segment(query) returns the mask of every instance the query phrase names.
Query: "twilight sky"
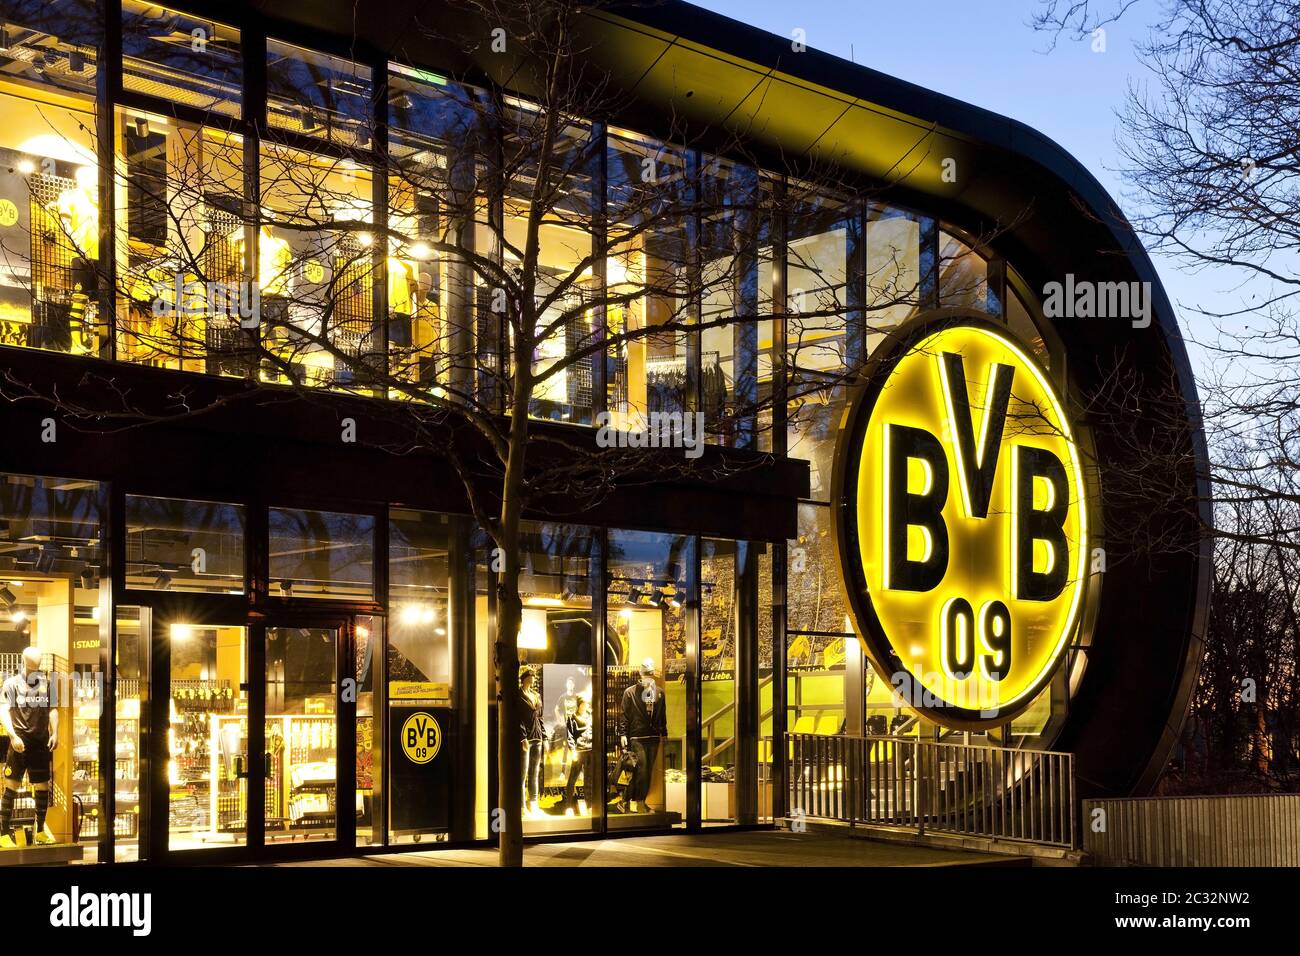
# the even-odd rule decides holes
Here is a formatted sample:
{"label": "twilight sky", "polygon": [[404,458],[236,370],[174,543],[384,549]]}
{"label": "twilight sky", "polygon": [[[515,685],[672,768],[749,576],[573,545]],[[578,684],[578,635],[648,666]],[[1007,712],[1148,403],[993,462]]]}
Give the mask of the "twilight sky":
{"label": "twilight sky", "polygon": [[[1064,38],[1049,52],[1049,38],[1028,27],[1037,0],[800,0],[694,0],[698,5],[786,37],[797,27],[806,31],[808,45],[1013,118],[1034,127],[1067,149],[1096,176],[1124,210],[1131,206],[1117,168],[1121,160],[1115,142],[1117,117],[1130,82],[1143,84],[1147,74],[1134,55],[1133,44],[1144,37],[1146,23],[1141,6],[1107,32],[1105,53],[1094,53],[1088,44]],[[1190,274],[1168,259],[1156,258],[1157,267],[1190,338],[1210,333],[1203,319],[1188,315],[1186,304],[1211,302],[1221,309],[1241,307],[1242,293],[1235,288],[1239,277],[1225,272]]]}

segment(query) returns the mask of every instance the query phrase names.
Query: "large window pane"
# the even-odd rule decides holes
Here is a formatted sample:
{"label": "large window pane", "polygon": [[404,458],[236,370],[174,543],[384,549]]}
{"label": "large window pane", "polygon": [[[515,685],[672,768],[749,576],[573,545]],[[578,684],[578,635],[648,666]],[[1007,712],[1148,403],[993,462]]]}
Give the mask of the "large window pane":
{"label": "large window pane", "polygon": [[[98,300],[100,273],[99,171],[96,157],[93,46],[97,39],[93,3],[21,3],[3,14],[9,41],[0,55],[0,168],[0,264],[0,344],[96,355],[103,342]],[[75,39],[82,29],[90,29],[89,46]]]}
{"label": "large window pane", "polygon": [[104,34],[99,5],[95,0],[8,0],[0,10],[0,23],[5,29],[7,41],[0,53],[0,74],[23,85],[94,96],[100,48]]}
{"label": "large window pane", "polygon": [[770,233],[771,184],[755,170],[710,157],[706,162],[700,178],[700,202],[703,215],[700,256],[702,261],[701,399],[711,440],[730,447],[771,448],[770,428],[760,428],[759,405],[770,398],[772,383],[772,253]]}
{"label": "large window pane", "polygon": [[686,569],[693,563],[693,537],[632,531],[609,532],[606,643],[606,724],[609,828],[683,826],[686,815],[686,701],[691,682],[686,659]]}
{"label": "large window pane", "polygon": [[[115,862],[133,862],[141,858],[141,786],[148,783],[142,777],[149,687],[148,670],[151,637],[150,612],[147,608],[120,605],[116,607],[117,627],[117,654],[114,666],[114,679],[116,683],[116,747],[112,785],[115,790]],[[102,814],[98,823],[104,826]]]}
{"label": "large window pane", "polygon": [[810,499],[829,503],[833,478],[833,467],[838,431],[843,414],[845,401],[845,386],[832,380],[809,375],[792,378],[788,385],[787,452],[789,456],[806,460],[810,466]]}
{"label": "large window pane", "polygon": [[[0,674],[24,673],[23,653],[30,647],[40,651],[38,671],[58,695],[59,745],[45,766],[31,760],[24,775],[10,781],[18,784],[10,834],[19,845],[29,845],[44,828],[46,840],[52,836],[62,861],[93,860],[100,820],[101,796],[107,775],[100,768],[98,750],[104,676],[100,667],[100,564],[104,525],[98,504],[100,489],[95,482],[7,474],[0,477],[0,637]],[[47,747],[48,727],[35,726],[18,734],[33,753]],[[76,834],[70,795],[82,804],[84,827]],[[51,797],[42,808],[36,803],[42,791]],[[7,738],[0,738],[0,747],[13,746]]]}
{"label": "large window pane", "polygon": [[193,127],[135,110],[118,110],[116,129],[119,170],[114,183],[118,215],[115,233],[119,282],[118,358],[154,366],[239,376],[247,374],[251,356],[249,336],[257,324],[258,302],[255,289],[246,281],[243,248],[247,234],[243,198],[242,145],[237,137],[216,130]]}
{"label": "large window pane", "polygon": [[794,630],[840,633],[848,632],[846,608],[843,603],[829,507],[815,504],[800,504],[798,514],[798,538],[789,544],[788,555],[789,568],[788,615],[789,627]]}
{"label": "large window pane", "polygon": [[126,499],[127,553],[126,575],[128,588],[136,589],[236,593],[244,592],[244,509],[239,505],[165,498],[128,495]]}
{"label": "large window pane", "polygon": [[128,91],[161,98],[198,109],[236,117],[240,115],[242,71],[239,31],[206,18],[183,13],[139,0],[123,0],[123,87]]}
{"label": "large window pane", "polygon": [[282,129],[323,139],[345,146],[365,147],[369,145],[373,127],[373,90],[370,68],[346,59],[309,50],[271,38],[267,43],[267,120],[272,129]]}
{"label": "large window pane", "polygon": [[370,516],[332,512],[270,508],[268,521],[270,550],[269,567],[272,597],[350,600],[370,600],[374,598],[374,518]]}
{"label": "large window pane", "polygon": [[856,204],[812,194],[793,196],[788,247],[787,283],[788,288],[787,347],[793,375],[810,372],[841,375],[861,359],[859,347],[848,332],[848,308],[852,304],[849,286],[849,265],[859,246],[859,227]]}
{"label": "large window pane", "polygon": [[389,199],[388,222],[391,237],[387,267],[390,365],[395,376],[420,391],[430,389],[439,396],[462,400],[473,393],[475,344],[480,324],[499,319],[491,313],[487,278],[466,253],[490,252],[493,244],[486,225],[485,166],[492,142],[486,128],[484,98],[480,93],[423,71],[392,65],[389,81]]}
{"label": "large window pane", "polygon": [[700,634],[701,688],[701,750],[698,770],[701,780],[701,819],[705,824],[734,822],[736,813],[736,778],[739,743],[737,732],[737,652],[738,632],[736,580],[737,546],[734,541],[703,539],[701,543],[701,611]]}
{"label": "large window pane", "polygon": [[687,333],[680,328],[691,321],[689,289],[690,246],[686,229],[695,210],[693,185],[682,150],[626,132],[611,131],[607,146],[608,190],[607,326],[611,337],[664,326],[679,327],[615,344],[609,351],[608,407],[614,427],[635,427],[650,413],[681,412],[687,408]]}
{"label": "large window pane", "polygon": [[521,727],[517,728],[524,759],[524,831],[530,833],[590,830],[603,784],[593,748],[593,696],[598,685],[594,674],[594,626],[591,583],[597,543],[590,527],[548,523],[529,523],[524,526],[520,588],[524,606],[520,638]]}
{"label": "large window pane", "polygon": [[536,307],[540,309],[533,335],[536,341],[528,358],[539,381],[534,385],[529,412],[532,417],[574,423],[592,422],[594,358],[589,356],[566,366],[563,359],[595,342],[595,276],[592,260],[592,225],[591,129],[583,123],[561,127],[551,155],[546,180],[539,185],[540,166],[537,148],[548,120],[545,112],[519,101],[505,112],[505,168],[509,171],[506,184],[503,254],[507,268],[520,271],[527,248],[529,217],[539,220]]}
{"label": "large window pane", "polygon": [[382,330],[376,327],[373,306],[373,235],[367,227],[372,222],[370,170],[353,162],[264,143],[261,156],[261,203],[265,219],[257,234],[257,269],[265,350],[263,375],[267,380],[365,389],[367,367],[383,365]]}
{"label": "large window pane", "polygon": [[986,260],[963,241],[945,231],[940,232],[939,286],[939,302],[942,307],[961,307],[984,311],[998,311],[990,308],[990,300]]}
{"label": "large window pane", "polygon": [[933,289],[932,275],[934,256],[928,244],[933,236],[933,223],[893,207],[873,205],[868,208],[866,230],[866,322],[869,348],[873,349],[889,332],[928,302]]}

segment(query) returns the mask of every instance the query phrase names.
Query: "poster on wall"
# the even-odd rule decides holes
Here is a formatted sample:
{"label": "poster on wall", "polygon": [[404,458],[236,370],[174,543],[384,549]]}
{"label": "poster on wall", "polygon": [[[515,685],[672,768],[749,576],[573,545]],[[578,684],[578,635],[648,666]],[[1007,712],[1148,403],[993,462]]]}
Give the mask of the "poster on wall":
{"label": "poster on wall", "polygon": [[450,827],[451,772],[455,744],[451,708],[412,704],[392,704],[389,709],[390,773],[390,827],[395,833],[446,830]]}

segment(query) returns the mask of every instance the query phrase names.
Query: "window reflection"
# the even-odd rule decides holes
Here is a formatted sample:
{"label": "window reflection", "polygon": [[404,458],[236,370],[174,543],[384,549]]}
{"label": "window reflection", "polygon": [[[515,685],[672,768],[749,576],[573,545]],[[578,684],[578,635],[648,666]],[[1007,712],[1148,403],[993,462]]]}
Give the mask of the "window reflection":
{"label": "window reflection", "polygon": [[267,87],[267,121],[271,127],[327,140],[340,145],[364,147],[369,145],[373,123],[373,92],[370,68],[342,58],[305,49],[279,40],[269,39],[267,43],[266,83]]}
{"label": "window reflection", "polygon": [[126,91],[163,98],[198,109],[238,117],[241,111],[242,66],[239,30],[211,20],[137,0],[123,0],[123,86]]}
{"label": "window reflection", "polygon": [[244,593],[244,508],[238,505],[155,497],[126,495],[127,560],[126,571],[127,587],[134,589],[226,593]]}
{"label": "window reflection", "polygon": [[289,598],[319,598],[343,600],[370,600],[374,598],[374,578],[373,573],[375,520],[372,516],[320,511],[270,508],[268,512],[269,564],[272,597]]}

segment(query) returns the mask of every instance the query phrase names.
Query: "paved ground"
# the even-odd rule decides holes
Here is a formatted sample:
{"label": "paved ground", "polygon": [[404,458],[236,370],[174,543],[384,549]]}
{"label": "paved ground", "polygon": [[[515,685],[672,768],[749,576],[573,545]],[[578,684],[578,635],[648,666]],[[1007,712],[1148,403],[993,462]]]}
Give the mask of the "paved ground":
{"label": "paved ground", "polygon": [[[530,845],[525,850],[525,866],[662,867],[762,867],[769,866],[802,867],[953,866],[1028,865],[1028,859],[989,854],[903,845],[852,838],[834,832],[814,831],[799,834],[783,831],[758,831],[741,833],[650,836],[580,842]],[[341,866],[438,867],[454,866],[495,867],[495,850],[486,849],[393,853],[312,863],[279,865]]]}

